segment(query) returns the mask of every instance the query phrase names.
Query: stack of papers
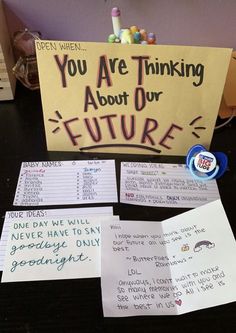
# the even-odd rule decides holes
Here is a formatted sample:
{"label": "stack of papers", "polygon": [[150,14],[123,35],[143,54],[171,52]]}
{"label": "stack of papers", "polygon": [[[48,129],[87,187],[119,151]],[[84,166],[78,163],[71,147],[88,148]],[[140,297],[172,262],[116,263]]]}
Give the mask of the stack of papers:
{"label": "stack of papers", "polygon": [[[180,207],[198,207],[185,213],[161,222],[145,221],[120,221],[118,216],[114,216],[112,207],[12,211],[6,212],[0,244],[0,267],[3,271],[1,282],[50,280],[101,277],[102,297],[104,316],[113,317],[149,315],[175,315],[235,301],[236,297],[236,270],[233,264],[236,253],[236,243],[222,204],[219,199],[219,192],[215,181],[205,182],[193,180],[184,165],[124,162],[121,166],[121,202],[151,206]],[[33,205],[110,202],[117,202],[117,197],[115,164],[113,160],[91,161],[35,162],[22,164],[14,204],[19,205]]]}
{"label": "stack of papers", "polygon": [[[2,282],[101,277],[102,297],[105,316],[167,315],[180,314],[200,309],[235,301],[236,297],[235,281],[236,277],[236,270],[233,264],[236,253],[236,244],[221,202],[218,200],[162,222],[136,221],[119,221],[118,217],[112,215],[111,208],[93,209],[85,209],[44,211],[7,212],[5,225],[9,226],[6,234],[8,239],[6,244],[1,243],[1,252],[4,258]],[[31,219],[26,215],[32,215]]]}

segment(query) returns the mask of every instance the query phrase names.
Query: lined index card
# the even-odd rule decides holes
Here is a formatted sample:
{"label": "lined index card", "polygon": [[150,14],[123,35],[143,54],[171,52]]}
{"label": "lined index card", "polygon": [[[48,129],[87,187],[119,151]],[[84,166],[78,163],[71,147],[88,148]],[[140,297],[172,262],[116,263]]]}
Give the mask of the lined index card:
{"label": "lined index card", "polygon": [[185,164],[150,163],[130,162],[121,162],[121,180],[120,201],[123,203],[137,205],[163,207],[181,207],[192,208],[197,207],[212,201],[216,200],[220,197],[217,185],[216,180],[204,181],[194,179],[188,170]]}
{"label": "lined index card", "polygon": [[100,207],[93,207],[73,208],[59,209],[37,210],[13,211],[8,211],[6,212],[2,231],[0,243],[0,271],[2,271],[4,263],[5,255],[9,233],[10,232],[11,224],[16,222],[35,221],[42,219],[53,219],[57,218],[59,219],[63,219],[67,218],[72,219],[78,218],[80,216],[93,216],[101,216],[112,215],[113,211],[112,207],[107,207],[104,206]]}
{"label": "lined index card", "polygon": [[14,200],[14,205],[19,206],[61,205],[68,204],[100,203],[117,202],[117,192],[115,168],[115,160],[81,160],[79,161],[63,161],[31,162],[23,162],[21,168]]}

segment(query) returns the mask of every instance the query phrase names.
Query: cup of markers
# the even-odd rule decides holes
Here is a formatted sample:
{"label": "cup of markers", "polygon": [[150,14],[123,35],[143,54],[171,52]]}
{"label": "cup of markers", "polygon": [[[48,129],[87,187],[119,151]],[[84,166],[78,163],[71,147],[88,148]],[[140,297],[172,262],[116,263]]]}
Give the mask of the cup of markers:
{"label": "cup of markers", "polygon": [[134,25],[129,28],[121,28],[121,26],[120,11],[118,7],[114,7],[111,12],[112,21],[113,29],[113,33],[109,35],[107,41],[110,43],[134,44],[140,44],[147,45],[147,44],[151,45],[156,44],[156,38],[155,34],[151,32],[147,33],[145,29],[140,29],[136,26]]}

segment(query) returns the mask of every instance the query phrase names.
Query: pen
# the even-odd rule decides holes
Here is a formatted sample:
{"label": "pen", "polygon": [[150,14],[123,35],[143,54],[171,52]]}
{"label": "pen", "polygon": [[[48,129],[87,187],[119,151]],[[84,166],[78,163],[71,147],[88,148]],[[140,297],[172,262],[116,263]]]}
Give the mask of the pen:
{"label": "pen", "polygon": [[120,14],[120,11],[118,7],[114,7],[111,12],[113,28],[113,31],[117,38],[118,36],[119,38],[119,34],[121,29]]}

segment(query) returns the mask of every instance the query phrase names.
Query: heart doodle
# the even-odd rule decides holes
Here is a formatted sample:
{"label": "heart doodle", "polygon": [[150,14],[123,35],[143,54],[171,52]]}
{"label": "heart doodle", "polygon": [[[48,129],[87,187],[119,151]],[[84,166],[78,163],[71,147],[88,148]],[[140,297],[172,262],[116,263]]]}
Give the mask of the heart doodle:
{"label": "heart doodle", "polygon": [[180,306],[182,305],[182,300],[180,299],[176,300],[175,299],[175,303]]}

